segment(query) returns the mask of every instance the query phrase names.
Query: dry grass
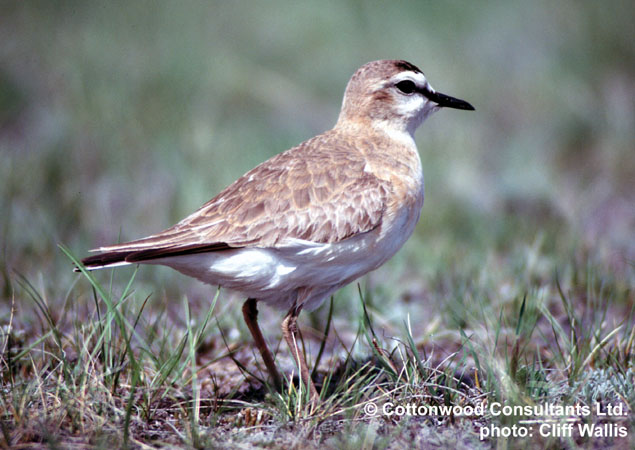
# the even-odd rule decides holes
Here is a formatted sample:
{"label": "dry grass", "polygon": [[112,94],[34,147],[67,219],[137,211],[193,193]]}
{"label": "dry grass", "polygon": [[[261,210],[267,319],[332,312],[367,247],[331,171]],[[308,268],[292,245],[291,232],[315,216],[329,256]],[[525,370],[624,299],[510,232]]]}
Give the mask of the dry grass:
{"label": "dry grass", "polygon": [[[93,287],[94,308],[89,316],[59,314],[49,308],[47,298],[26,279],[19,279],[41,321],[41,332],[31,335],[11,317],[2,334],[2,428],[5,447],[36,443],[67,446],[151,446],[231,447],[235,445],[313,448],[369,445],[394,449],[413,441],[425,446],[435,442],[470,447],[486,446],[498,439],[479,440],[482,427],[522,425],[525,419],[545,420],[534,416],[495,416],[489,408],[495,402],[505,405],[585,405],[605,411],[608,405],[622,405],[625,417],[578,416],[578,422],[631,427],[635,396],[634,345],[632,291],[600,281],[588,267],[583,274],[570,272],[565,280],[554,274],[553,285],[527,293],[505,304],[475,300],[469,309],[464,302],[484,298],[481,285],[463,287],[448,308],[460,308],[464,323],[430,328],[414,327],[407,313],[401,326],[388,325],[380,310],[373,307],[374,297],[363,300],[355,336],[339,332],[330,310],[326,322],[327,334],[305,331],[304,346],[310,358],[326,348],[316,375],[322,403],[313,406],[295,377],[280,394],[267,385],[249,344],[238,347],[227,338],[227,330],[214,319],[217,295],[208,309],[194,313],[186,301],[182,305],[185,328],[166,329],[164,315],[145,310],[149,301],[131,292],[134,275],[118,297],[99,283],[91,273],[83,273]],[[370,402],[381,408],[387,404],[417,407],[482,407],[485,414],[400,417],[368,413],[365,409]],[[533,446],[581,446],[627,445],[631,437],[587,438],[533,437],[529,440]],[[292,374],[292,360],[281,351],[277,362]],[[526,446],[528,437],[509,441]],[[70,302],[81,284],[68,291]]]}

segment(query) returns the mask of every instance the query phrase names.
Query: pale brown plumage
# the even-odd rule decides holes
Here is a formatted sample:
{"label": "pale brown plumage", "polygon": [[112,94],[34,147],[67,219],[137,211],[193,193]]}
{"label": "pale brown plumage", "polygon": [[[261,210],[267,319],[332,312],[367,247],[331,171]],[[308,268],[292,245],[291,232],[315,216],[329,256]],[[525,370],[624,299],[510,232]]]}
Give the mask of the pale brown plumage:
{"label": "pale brown plumage", "polygon": [[275,385],[280,390],[281,380],[257,323],[256,301],[262,301],[289,309],[282,325],[283,334],[299,367],[301,376],[314,399],[318,397],[296,340],[296,319],[302,308],[314,308],[336,290],[381,265],[397,251],[414,231],[423,203],[423,178],[420,159],[412,135],[424,119],[442,106],[460,109],[473,109],[468,103],[434,91],[418,68],[404,61],[384,60],[369,63],[358,69],[347,85],[339,118],[334,128],[272,158],[246,173],[191,215],[164,231],[139,240],[98,248],[101,253],[81,261],[90,269],[133,263],[163,264],[208,283],[235,289],[249,297],[243,307],[243,315]]}
{"label": "pale brown plumage", "polygon": [[367,161],[365,154],[373,154],[375,142],[367,141],[365,150],[360,148],[360,143],[353,144],[337,130],[330,130],[272,158],[246,173],[191,215],[164,231],[145,238],[121,244],[100,248],[103,254],[84,259],[84,264],[90,265],[123,257],[128,263],[171,255],[249,246],[275,247],[290,239],[300,239],[318,243],[333,243],[373,229],[379,225],[392,190],[389,181],[364,171]]}

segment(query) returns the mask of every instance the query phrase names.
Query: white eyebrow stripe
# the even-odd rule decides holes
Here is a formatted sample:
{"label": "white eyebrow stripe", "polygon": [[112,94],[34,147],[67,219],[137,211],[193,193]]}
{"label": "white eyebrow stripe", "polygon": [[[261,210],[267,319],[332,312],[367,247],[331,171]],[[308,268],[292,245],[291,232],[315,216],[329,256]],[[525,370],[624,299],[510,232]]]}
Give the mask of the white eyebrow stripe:
{"label": "white eyebrow stripe", "polygon": [[416,85],[422,87],[427,85],[427,81],[423,73],[410,71],[405,71],[398,74],[391,78],[391,83],[397,83],[401,81],[406,79],[414,81]]}

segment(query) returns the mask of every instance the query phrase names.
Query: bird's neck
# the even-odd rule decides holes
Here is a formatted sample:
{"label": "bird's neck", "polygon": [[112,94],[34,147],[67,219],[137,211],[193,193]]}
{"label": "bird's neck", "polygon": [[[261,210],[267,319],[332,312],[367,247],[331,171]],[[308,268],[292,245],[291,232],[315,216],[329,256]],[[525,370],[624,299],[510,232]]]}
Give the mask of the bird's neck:
{"label": "bird's neck", "polygon": [[416,149],[416,145],[414,141],[414,132],[417,127],[408,127],[407,123],[386,119],[378,119],[372,120],[368,119],[346,120],[339,119],[334,128],[334,131],[347,134],[353,137],[365,138],[382,141],[391,140],[394,144],[398,144]]}

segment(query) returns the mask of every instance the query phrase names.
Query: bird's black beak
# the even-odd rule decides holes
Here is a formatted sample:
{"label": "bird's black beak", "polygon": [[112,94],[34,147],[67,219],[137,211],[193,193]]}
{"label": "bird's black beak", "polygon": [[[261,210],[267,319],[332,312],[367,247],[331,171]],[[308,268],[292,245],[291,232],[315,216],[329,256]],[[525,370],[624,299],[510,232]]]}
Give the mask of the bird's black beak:
{"label": "bird's black beak", "polygon": [[436,103],[440,106],[449,108],[465,110],[475,110],[475,108],[469,103],[463,100],[459,99],[437,92],[433,91],[430,89],[423,89],[421,91],[424,96],[430,100]]}

